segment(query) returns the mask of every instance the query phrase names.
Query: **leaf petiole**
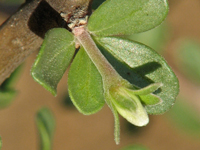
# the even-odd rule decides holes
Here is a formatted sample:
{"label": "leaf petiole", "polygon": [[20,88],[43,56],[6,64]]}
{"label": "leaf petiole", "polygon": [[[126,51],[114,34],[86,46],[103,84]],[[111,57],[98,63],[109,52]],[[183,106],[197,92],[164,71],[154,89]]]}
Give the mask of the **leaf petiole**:
{"label": "leaf petiole", "polygon": [[98,70],[102,77],[104,83],[113,82],[111,83],[118,81],[122,79],[121,76],[119,76],[115,69],[112,67],[108,61],[103,55],[100,51],[91,37],[88,31],[83,27],[78,27],[74,28],[73,32],[75,36],[80,43],[84,48],[86,52]]}
{"label": "leaf petiole", "polygon": [[94,64],[101,75],[102,76],[104,92],[104,96],[107,103],[113,113],[115,120],[115,133],[114,131],[115,141],[118,145],[119,144],[120,138],[120,129],[119,120],[118,116],[117,111],[114,105],[110,99],[109,90],[111,87],[112,86],[120,85],[122,83],[126,82],[126,84],[130,84],[127,82],[121,77],[111,65],[106,58],[105,58],[96,45],[88,32],[84,27],[78,27],[74,28],[73,32],[78,41],[83,47],[90,58]]}

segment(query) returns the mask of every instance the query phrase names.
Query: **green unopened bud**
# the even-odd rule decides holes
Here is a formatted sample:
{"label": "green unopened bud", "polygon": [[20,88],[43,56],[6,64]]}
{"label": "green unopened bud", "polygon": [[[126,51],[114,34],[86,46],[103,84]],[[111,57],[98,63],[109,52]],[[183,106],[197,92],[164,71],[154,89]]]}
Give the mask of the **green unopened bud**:
{"label": "green unopened bud", "polygon": [[120,86],[121,87],[116,87],[109,90],[111,98],[112,96],[112,101],[115,107],[121,116],[123,116],[128,121],[133,124],[137,126],[144,126],[148,124],[149,120],[147,113],[138,96],[133,93],[130,92],[128,88]]}

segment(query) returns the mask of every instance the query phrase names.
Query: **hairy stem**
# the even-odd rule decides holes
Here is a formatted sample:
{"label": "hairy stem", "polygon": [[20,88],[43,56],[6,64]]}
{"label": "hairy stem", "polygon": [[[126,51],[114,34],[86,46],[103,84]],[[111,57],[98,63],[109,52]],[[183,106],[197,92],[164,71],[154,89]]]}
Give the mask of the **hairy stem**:
{"label": "hairy stem", "polygon": [[101,75],[103,79],[104,85],[105,83],[107,84],[109,83],[116,84],[116,82],[119,83],[123,80],[121,77],[111,65],[108,61],[100,51],[94,42],[87,30],[83,27],[76,27],[78,28],[74,28],[73,32],[79,42],[84,48],[86,52],[97,68]]}
{"label": "hairy stem", "polygon": [[91,37],[87,30],[86,31],[84,27],[76,27],[78,28],[74,28],[73,32],[76,37],[78,41],[84,48],[86,52],[90,58],[91,59],[101,75],[103,80],[104,92],[105,99],[108,105],[111,109],[113,113],[115,120],[115,127],[114,132],[115,140],[116,144],[119,144],[120,138],[120,129],[119,120],[116,108],[115,107],[110,100],[111,98],[109,93],[109,89],[113,86],[119,86],[119,85],[124,83],[127,84],[126,80],[123,79],[116,71],[104,56],[98,48]]}

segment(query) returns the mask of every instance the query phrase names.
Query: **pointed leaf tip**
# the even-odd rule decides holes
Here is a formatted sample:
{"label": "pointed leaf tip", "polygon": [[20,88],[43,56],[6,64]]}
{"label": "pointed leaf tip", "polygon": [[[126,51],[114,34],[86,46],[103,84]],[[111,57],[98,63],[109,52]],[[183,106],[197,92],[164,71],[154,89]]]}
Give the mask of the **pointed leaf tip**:
{"label": "pointed leaf tip", "polygon": [[159,88],[163,86],[163,84],[161,83],[155,83],[151,84],[143,88],[136,90],[129,90],[131,91],[136,95],[146,95],[154,92],[159,89]]}

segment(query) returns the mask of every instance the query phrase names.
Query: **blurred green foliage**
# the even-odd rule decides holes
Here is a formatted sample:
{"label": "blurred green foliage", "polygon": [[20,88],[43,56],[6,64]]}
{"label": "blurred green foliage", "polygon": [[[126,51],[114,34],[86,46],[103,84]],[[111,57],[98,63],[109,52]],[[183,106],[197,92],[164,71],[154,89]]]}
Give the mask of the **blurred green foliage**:
{"label": "blurred green foliage", "polygon": [[[185,103],[187,102],[182,100],[183,99],[178,99],[174,106],[168,113],[169,119],[171,119],[172,122],[173,120],[174,125],[175,125],[182,131],[192,136],[200,138],[200,121],[199,112],[193,108],[192,107],[189,103]],[[188,100],[186,101],[188,102]]]}
{"label": "blurred green foliage", "polygon": [[9,78],[4,81],[0,87],[0,109],[4,108],[10,105],[14,99],[17,94],[16,90],[14,90],[14,86],[18,78],[19,72],[20,74],[21,66],[19,66],[11,75]]}
{"label": "blurred green foliage", "polygon": [[0,89],[0,109],[4,108],[10,105],[14,99],[16,95],[16,91],[12,90],[2,91]]}
{"label": "blurred green foliage", "polygon": [[2,138],[0,136],[0,150],[1,150],[2,146]]}
{"label": "blurred green foliage", "polygon": [[169,31],[169,27],[168,27],[167,23],[164,23],[159,26],[155,28],[145,32],[135,34],[127,36],[125,37],[127,38],[144,44],[152,48],[156,51],[160,53],[162,53],[164,51],[164,47],[168,40],[170,35]]}
{"label": "blurred green foliage", "polygon": [[141,145],[131,145],[126,147],[125,147],[119,150],[148,150],[148,149]]}
{"label": "blurred green foliage", "polygon": [[183,39],[182,41],[181,39],[177,45],[177,50],[175,56],[175,61],[176,65],[181,72],[189,79],[194,83],[196,84],[200,84],[200,65],[199,67],[200,61],[200,43],[194,40],[190,39]]}
{"label": "blurred green foliage", "polygon": [[54,117],[52,113],[48,108],[44,107],[45,108],[41,108],[38,112],[36,116],[36,124],[39,132],[40,138],[40,150],[51,150],[52,148],[52,144],[53,136],[55,128],[55,121]]}

